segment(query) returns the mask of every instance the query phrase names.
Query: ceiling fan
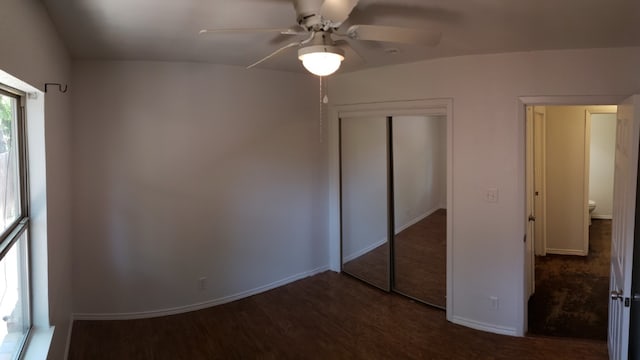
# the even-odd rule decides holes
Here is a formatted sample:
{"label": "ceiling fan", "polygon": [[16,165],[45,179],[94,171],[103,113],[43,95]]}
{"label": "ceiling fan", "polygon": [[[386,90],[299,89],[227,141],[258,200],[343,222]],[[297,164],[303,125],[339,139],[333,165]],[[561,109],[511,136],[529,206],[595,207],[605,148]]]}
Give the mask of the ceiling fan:
{"label": "ceiling fan", "polygon": [[344,48],[350,48],[347,40],[378,41],[420,45],[427,46],[436,46],[440,41],[442,35],[439,31],[375,25],[353,25],[344,30],[340,28],[349,17],[354,8],[358,5],[358,0],[292,0],[297,16],[297,25],[292,28],[266,28],[206,29],[201,30],[199,34],[224,33],[242,33],[265,32],[291,36],[305,36],[302,40],[296,41],[278,49],[272,53],[247,67],[252,68],[290,48],[298,47],[298,57],[309,72],[319,76],[327,76],[337,71],[345,57]]}

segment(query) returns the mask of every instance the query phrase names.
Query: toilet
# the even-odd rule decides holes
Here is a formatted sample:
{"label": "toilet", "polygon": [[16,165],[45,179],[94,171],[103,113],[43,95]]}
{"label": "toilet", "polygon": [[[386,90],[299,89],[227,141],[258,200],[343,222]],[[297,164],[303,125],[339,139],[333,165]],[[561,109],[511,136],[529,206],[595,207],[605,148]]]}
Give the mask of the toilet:
{"label": "toilet", "polygon": [[595,201],[591,200],[588,201],[589,215],[589,225],[593,224],[592,223],[592,214],[596,207],[596,205]]}

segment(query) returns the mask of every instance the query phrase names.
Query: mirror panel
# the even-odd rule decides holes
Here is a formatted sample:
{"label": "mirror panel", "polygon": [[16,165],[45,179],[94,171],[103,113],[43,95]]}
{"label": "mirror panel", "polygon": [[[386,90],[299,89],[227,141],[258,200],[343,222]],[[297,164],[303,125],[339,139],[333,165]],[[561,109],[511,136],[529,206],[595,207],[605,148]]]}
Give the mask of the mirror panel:
{"label": "mirror panel", "polygon": [[388,168],[389,164],[388,137],[388,119],[384,117],[353,117],[340,119],[341,218],[342,271],[385,290],[390,290],[389,220],[389,203]]}
{"label": "mirror panel", "polygon": [[447,122],[445,116],[394,116],[392,122],[392,136],[394,215],[395,233],[393,244],[394,254],[394,290],[398,292],[426,303],[442,308],[446,307],[446,258],[447,152]]}

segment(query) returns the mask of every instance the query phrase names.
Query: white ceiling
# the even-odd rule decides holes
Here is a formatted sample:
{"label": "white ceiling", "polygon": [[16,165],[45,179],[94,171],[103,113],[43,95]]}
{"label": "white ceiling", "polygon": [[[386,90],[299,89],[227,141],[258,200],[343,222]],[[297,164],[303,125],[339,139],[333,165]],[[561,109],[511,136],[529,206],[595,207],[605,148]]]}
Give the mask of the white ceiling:
{"label": "white ceiling", "polygon": [[[357,61],[355,54],[348,54],[342,71],[441,57],[471,54],[535,50],[640,46],[640,0],[361,0],[347,24],[372,24],[437,29],[443,33],[441,44],[434,48],[369,42],[350,42],[367,61]],[[284,0],[43,0],[74,58],[84,59],[184,61],[206,62],[246,66],[293,40],[290,36],[268,34],[221,34],[197,35],[201,28],[248,27],[289,27],[295,24],[296,14],[290,1]],[[294,71],[304,71],[293,48],[258,67]],[[384,49],[399,48],[398,54],[388,54]]]}

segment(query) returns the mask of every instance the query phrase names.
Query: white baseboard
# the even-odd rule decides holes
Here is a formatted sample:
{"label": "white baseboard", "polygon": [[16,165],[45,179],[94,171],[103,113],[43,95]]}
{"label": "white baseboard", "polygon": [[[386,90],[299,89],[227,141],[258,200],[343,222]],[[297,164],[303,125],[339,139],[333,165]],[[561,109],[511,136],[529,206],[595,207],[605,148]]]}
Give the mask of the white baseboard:
{"label": "white baseboard", "polygon": [[612,219],[612,215],[600,214],[596,215],[592,215],[591,218],[594,219],[599,219],[610,220]]}
{"label": "white baseboard", "polygon": [[68,359],[72,334],[73,324],[74,320],[74,316],[72,313],[69,323],[69,327],[68,329],[66,342],[65,346],[64,359]]}
{"label": "white baseboard", "polygon": [[460,317],[455,316],[451,319],[453,323],[478,330],[493,333],[504,335],[513,336],[519,336],[515,328],[502,326],[491,324],[481,322]]}
{"label": "white baseboard", "polygon": [[417,223],[425,218],[429,216],[438,210],[442,208],[438,206],[438,207],[432,209],[428,211],[413,218],[403,225],[395,228],[395,233],[396,235],[402,231]]}
{"label": "white baseboard", "polygon": [[546,251],[547,254],[566,255],[582,256],[586,256],[589,254],[584,252],[586,251],[574,249],[563,249],[547,248]]}
{"label": "white baseboard", "polygon": [[329,270],[329,266],[326,265],[309,271],[290,276],[263,286],[220,298],[189,305],[164,309],[138,312],[118,313],[76,313],[72,316],[74,320],[122,320],[151,318],[172,315],[199,310],[210,307],[223,304],[261,293],[287,284]]}
{"label": "white baseboard", "polygon": [[365,248],[358,251],[349,255],[344,256],[343,262],[347,262],[359,257],[369,252],[386,243],[388,239],[384,238],[379,241],[370,245]]}

